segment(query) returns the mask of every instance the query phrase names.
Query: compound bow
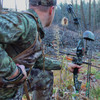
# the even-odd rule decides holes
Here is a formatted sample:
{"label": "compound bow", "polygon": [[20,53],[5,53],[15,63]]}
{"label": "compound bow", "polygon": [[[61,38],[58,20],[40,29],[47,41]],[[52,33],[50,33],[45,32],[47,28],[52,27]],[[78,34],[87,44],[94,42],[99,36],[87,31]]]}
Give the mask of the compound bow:
{"label": "compound bow", "polygon": [[[81,65],[84,63],[84,64],[88,64],[88,71],[91,72],[89,71],[91,68],[91,62],[84,62],[83,59],[84,56],[87,55],[88,48],[87,43],[87,41],[94,41],[94,37],[95,38],[93,33],[90,31],[85,31],[83,34],[82,31],[81,25],[79,21],[79,20],[74,12],[73,7],[71,4],[69,5],[68,5],[67,9],[68,13],[70,13],[71,14],[73,18],[74,24],[78,26],[80,31],[80,38],[78,43],[76,52],[76,56],[72,58],[72,61],[74,64]],[[78,68],[75,68],[73,72],[74,85],[77,93],[78,91],[79,93],[80,87],[81,89],[81,84],[82,82],[78,80]],[[87,76],[88,76],[87,82],[89,82],[90,78],[89,80],[90,76],[90,74],[89,72]],[[84,44],[84,40],[86,40],[86,44]],[[88,95],[89,98],[89,91],[87,95]],[[90,60],[88,61],[91,61],[91,57]],[[70,55],[72,54],[67,54]],[[91,56],[92,58],[92,55]]]}

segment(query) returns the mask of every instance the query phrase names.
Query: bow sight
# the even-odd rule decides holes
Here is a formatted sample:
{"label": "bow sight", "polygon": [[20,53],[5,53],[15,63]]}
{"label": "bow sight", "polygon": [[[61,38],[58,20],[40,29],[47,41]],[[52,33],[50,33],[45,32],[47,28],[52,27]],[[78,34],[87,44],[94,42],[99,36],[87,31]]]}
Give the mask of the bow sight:
{"label": "bow sight", "polygon": [[[72,4],[68,5],[67,10],[69,14],[71,14],[75,25],[77,25],[80,30],[80,39],[77,46],[76,55],[77,56],[73,57],[72,61],[74,64],[81,65],[82,65],[83,63],[88,64],[90,63],[83,62],[83,56],[86,55],[87,55],[88,46],[87,45],[87,41],[94,41],[94,34],[90,31],[85,31],[83,34],[82,31],[81,25],[78,18],[75,13],[72,5],[70,5]],[[79,92],[81,85],[82,82],[78,81],[78,68],[75,68],[73,73],[74,83],[76,91],[78,91]],[[84,44],[84,39],[86,42],[85,47]],[[71,55],[70,53],[69,55]]]}

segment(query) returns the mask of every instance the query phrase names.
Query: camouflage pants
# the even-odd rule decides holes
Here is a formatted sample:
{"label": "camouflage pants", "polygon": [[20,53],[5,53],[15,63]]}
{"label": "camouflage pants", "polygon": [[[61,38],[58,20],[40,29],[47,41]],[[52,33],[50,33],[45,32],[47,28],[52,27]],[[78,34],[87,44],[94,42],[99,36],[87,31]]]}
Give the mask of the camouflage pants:
{"label": "camouflage pants", "polygon": [[[27,83],[28,88],[29,92],[35,91],[33,92],[33,96],[32,100],[53,100],[51,98],[53,90],[53,72],[49,71],[43,71],[39,69],[32,69],[31,74],[30,72],[30,76]],[[22,84],[22,87],[18,89],[17,93],[13,99],[7,99],[10,100],[22,100],[22,97],[24,93],[24,89]]]}

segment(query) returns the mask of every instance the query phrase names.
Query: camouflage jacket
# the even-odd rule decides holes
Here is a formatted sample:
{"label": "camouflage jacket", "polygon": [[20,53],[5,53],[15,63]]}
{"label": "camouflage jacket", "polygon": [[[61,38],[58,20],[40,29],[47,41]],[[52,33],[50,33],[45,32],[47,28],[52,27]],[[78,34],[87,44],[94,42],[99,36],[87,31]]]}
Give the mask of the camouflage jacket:
{"label": "camouflage jacket", "polygon": [[[38,32],[37,28],[37,26],[36,22],[33,18],[33,17],[28,14],[23,13],[19,12],[12,12],[11,11],[4,13],[0,14],[0,78],[7,78],[11,76],[15,72],[17,68],[16,64],[13,60],[12,58],[16,57],[17,55],[26,49],[30,46],[32,45],[35,40],[37,31],[41,38],[41,39],[43,38],[45,34]],[[17,90],[16,86],[15,88],[0,88],[0,100],[4,98],[9,98],[13,96],[16,92]],[[60,63],[58,61],[50,59],[45,57],[45,69],[47,70],[51,70],[60,69]],[[43,67],[43,58],[41,53],[38,58],[33,65],[33,67],[42,69]],[[42,25],[38,16],[35,11],[34,11],[31,9],[27,10],[32,13],[38,20],[39,26],[40,27],[42,31],[44,31]]]}

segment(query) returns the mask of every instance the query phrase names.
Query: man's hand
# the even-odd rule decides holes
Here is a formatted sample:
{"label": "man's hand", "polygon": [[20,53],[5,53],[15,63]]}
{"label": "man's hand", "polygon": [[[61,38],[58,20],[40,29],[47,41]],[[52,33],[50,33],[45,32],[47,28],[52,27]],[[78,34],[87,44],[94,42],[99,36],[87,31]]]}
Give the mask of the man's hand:
{"label": "man's hand", "polygon": [[70,63],[68,63],[68,67],[69,71],[73,73],[74,69],[77,68],[78,68],[78,74],[80,72],[80,68],[82,68],[82,67],[76,64]]}
{"label": "man's hand", "polygon": [[[22,72],[24,75],[24,77],[18,82],[23,82],[27,77],[27,72],[26,74],[25,66],[23,65],[16,64],[17,66],[21,68]],[[14,78],[20,73],[18,69],[17,69],[15,73],[11,76],[8,78],[7,79],[9,80]]]}
{"label": "man's hand", "polygon": [[22,82],[27,78],[27,74],[25,68],[25,66],[23,65],[18,65],[18,67],[20,67],[22,71],[22,72],[24,75],[24,77],[19,81]]}

